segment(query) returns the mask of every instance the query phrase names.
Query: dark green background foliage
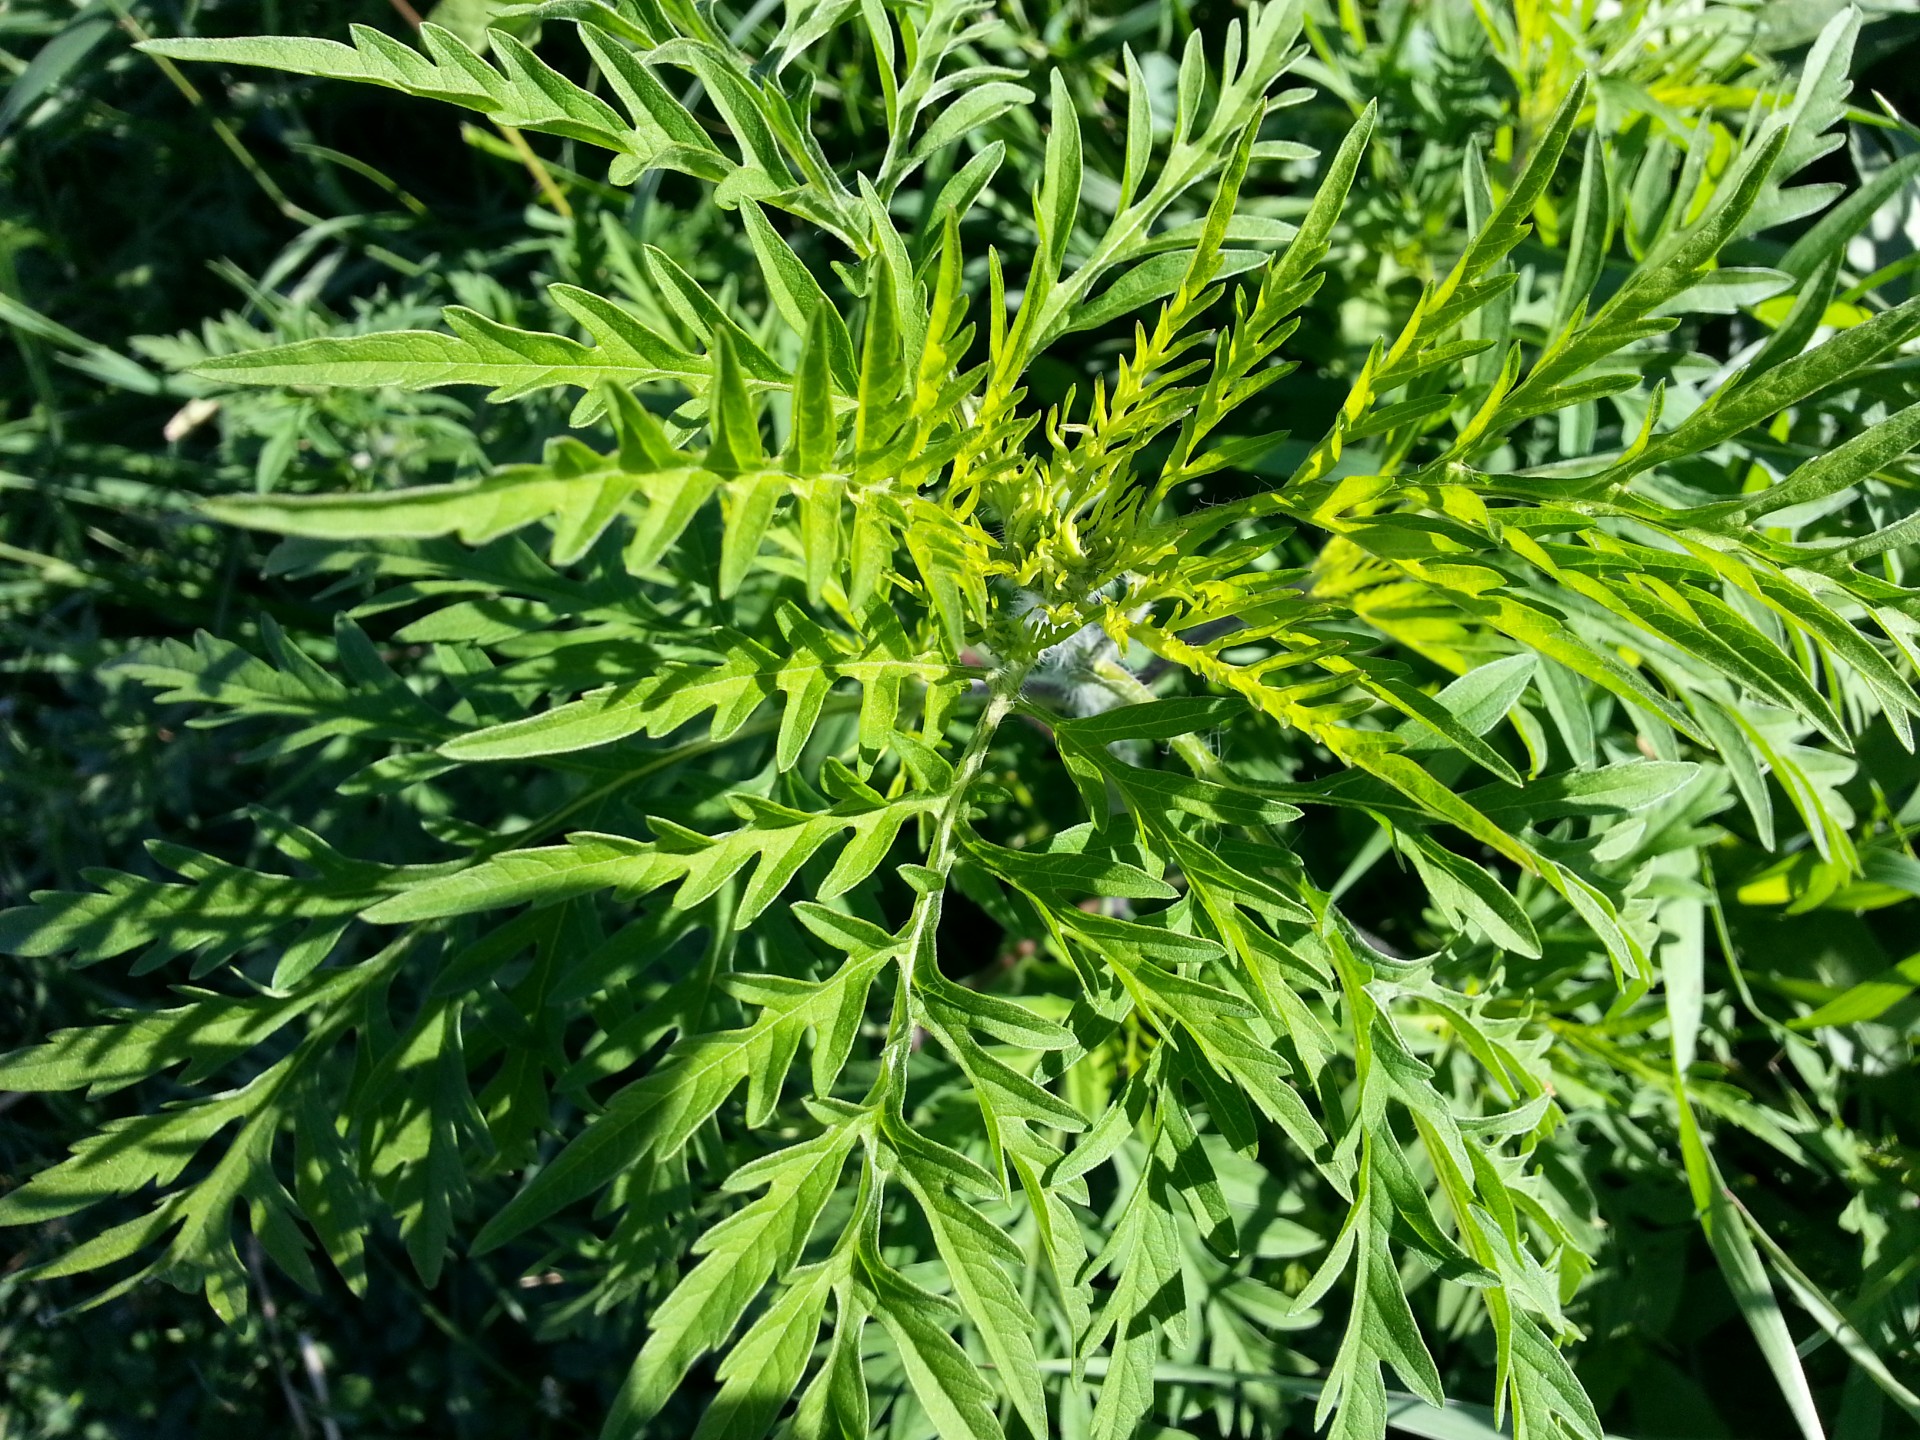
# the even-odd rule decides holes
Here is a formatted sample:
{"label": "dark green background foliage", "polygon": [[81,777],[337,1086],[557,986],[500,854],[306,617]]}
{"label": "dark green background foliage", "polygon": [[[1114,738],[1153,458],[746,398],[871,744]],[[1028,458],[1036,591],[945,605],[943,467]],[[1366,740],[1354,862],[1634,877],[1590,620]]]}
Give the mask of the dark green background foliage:
{"label": "dark green background foliage", "polygon": [[[1318,596],[1343,612],[1304,618],[1371,678],[1274,703],[1289,730],[1225,699],[1266,704],[1196,576],[1168,616],[1102,614],[1121,645],[1068,644],[1022,674],[1030,709],[991,734],[970,816],[977,843],[932,911],[950,1020],[969,995],[1019,996],[982,1034],[1033,1066],[1023,1034],[1078,1062],[1052,1088],[1087,1121],[1155,1134],[1096,1173],[1077,1210],[1089,1248],[1164,1213],[1183,1287],[1128,1301],[1139,1255],[1067,1289],[1120,1324],[1091,1379],[1161,1344],[1158,1385],[1096,1410],[1030,1220],[982,1202],[1023,1250],[1013,1271],[1059,1433],[1309,1434],[1328,1377],[1346,1375],[1348,1434],[1379,1417],[1355,1399],[1341,1158],[1208,1085],[1178,1027],[1155,1030],[1070,964],[1077,917],[1164,894],[1146,841],[1059,840],[1116,701],[1215,694],[1189,721],[1115,734],[1151,773],[1185,783],[1183,831],[1284,835],[1304,864],[1277,883],[1336,898],[1349,926],[1320,919],[1436,1073],[1393,1081],[1469,1117],[1532,1197],[1529,1315],[1563,1307],[1565,1352],[1609,1434],[1653,1438],[1920,1435],[1920,771],[1904,735],[1916,632],[1791,632],[1658,566],[1632,524],[1732,518],[1728,554],[1777,562],[1792,545],[1855,546],[1841,603],[1912,615],[1914,348],[1857,356],[1744,424],[1712,430],[1714,388],[1905,320],[1920,268],[1920,21],[1870,10],[1858,28],[1827,4],[1309,4],[1217,259],[1255,287],[1337,157],[1355,162],[1281,355],[1300,367],[1225,411],[1207,472],[1156,499],[1224,525],[1199,557],[1263,522],[1262,495],[1298,526],[1221,563],[1235,619]],[[723,795],[822,809],[868,803],[842,756],[877,783],[932,789],[925,749],[860,722],[843,684],[804,750],[767,719],[706,744],[705,715],[634,724],[598,749],[511,727],[517,715],[697,654],[716,623],[784,640],[780,603],[821,593],[805,555],[751,567],[729,549],[745,491],[707,508],[640,585],[599,545],[576,565],[541,528],[381,546],[380,512],[298,502],[450,483],[505,465],[565,479],[573,433],[650,478],[668,431],[557,388],[332,384],[369,353],[349,346],[248,361],[249,351],[441,326],[442,307],[573,337],[580,322],[548,286],[578,286],[708,356],[723,325],[690,319],[662,281],[669,261],[782,376],[836,337],[791,323],[732,198],[671,167],[633,178],[580,135],[523,132],[425,99],[221,62],[190,65],[132,47],[149,36],[345,36],[354,23],[411,41],[413,15],[387,0],[15,0],[0,12],[0,1048],[218,995],[308,994],[329,977],[379,974],[350,1009],[359,1057],[323,1072],[261,1141],[290,1196],[255,1177],[211,1220],[207,1253],[124,1288],[150,1247],[93,1273],[33,1278],[83,1241],[153,1214],[160,1191],[82,1178],[106,1199],[49,1219],[18,1189],[80,1139],[253,1079],[294,1050],[303,1028],[225,1049],[199,1035],[0,1061],[0,1435],[596,1435],[695,1240],[747,1197],[720,1183],[840,1113],[735,1096],[606,1212],[513,1200],[672,1034],[726,1029],[773,992],[700,988],[725,969],[810,980],[839,954],[774,907],[745,931],[648,904],[579,898],[523,912],[460,913],[455,861],[593,832],[712,835],[769,812]],[[863,30],[842,15],[790,51],[778,83],[815,99],[814,135],[836,174],[892,175],[891,220],[936,274],[944,254],[979,333],[954,337],[953,365],[988,361],[989,245],[1014,289],[1054,248],[1094,253],[1145,92],[1164,148],[1191,36],[1217,72],[1233,4],[1066,4],[981,11],[972,122],[911,175],[888,170],[888,100]],[[1643,705],[1543,662],[1444,605],[1421,608],[1339,484],[1366,475],[1416,477],[1406,506],[1452,537],[1505,515],[1592,499],[1572,479],[1615,463],[1654,409],[1647,471],[1561,589],[1582,641],[1657,679]],[[1455,357],[1334,448],[1320,437],[1477,234],[1489,244],[1465,338],[1519,341],[1528,365],[1688,227],[1723,215],[1741,173],[1762,176],[1617,377],[1449,447],[1502,376],[1502,345]],[[1392,1393],[1406,1433],[1479,1437],[1505,1373],[1470,1250],[1407,1114],[1368,1142],[1418,1168],[1373,1182],[1448,1416]],[[955,760],[979,698],[947,681],[1005,675],[1029,636],[1006,617],[1037,593],[1039,614],[1067,593],[1051,558],[995,574],[897,560],[915,657],[898,728],[937,742],[919,679],[957,705]],[[1035,415],[1089,424],[1195,247],[1238,128],[1159,223],[1179,261],[1126,305],[1075,307],[1086,323],[1013,367]],[[960,1033],[891,1047],[910,1084],[904,1124],[998,1169],[973,1095],[985,1051]],[[890,1138],[889,1190],[871,1297],[902,1278],[956,1291],[932,1229],[953,1197]],[[415,948],[375,959],[400,931],[263,923],[278,900],[218,862],[349,890],[377,871]],[[761,195],[801,265],[854,322],[841,370],[874,371],[881,298],[838,241]],[[490,15],[566,77],[607,92],[569,13],[448,0],[432,16],[478,43]],[[721,463],[759,422],[720,361],[685,385],[638,388]],[[866,1327],[876,1430],[931,1433],[897,1322]],[[126,876],[223,882],[243,919],[141,919]],[[1906,437],[1789,510],[1742,503],[1862,433]],[[841,908],[890,929],[925,913],[905,840]],[[702,10],[752,61],[844,6]],[[1445,787],[1472,793],[1519,841],[1464,821],[1353,738],[1390,731]],[[691,1435],[729,1373],[701,1357],[653,1418],[622,1433]],[[1070,530],[981,481],[1008,552],[1057,557]],[[63,929],[34,893],[121,890],[128,933]],[[999,170],[943,242],[936,197],[968,160],[998,145]],[[887,1085],[876,984],[841,1100]],[[1062,107],[1078,114],[1087,182],[1062,216],[1056,199]],[[944,1432],[980,1434],[1024,1409],[964,1386]],[[1089,887],[996,848],[1093,845]],[[1459,1033],[1491,1036],[1533,1080],[1496,1093]],[[808,1259],[866,1224],[850,1180],[828,1201]],[[924,1307],[996,1378],[1005,1341]],[[1353,1064],[1352,1002],[1302,986]],[[1786,161],[1741,171],[1799,93]],[[1507,233],[1492,206],[1565,145]],[[1326,1079],[1311,1106],[1336,1140],[1357,1099]],[[1195,460],[1166,436],[1130,458],[1135,477]],[[230,1132],[161,1189],[213,1185]],[[1611,945],[1560,888],[1592,876]],[[838,897],[818,860],[786,892]],[[1131,1180],[1180,1198],[1128,1211]],[[1209,325],[1235,316],[1218,290],[1198,294]]]}

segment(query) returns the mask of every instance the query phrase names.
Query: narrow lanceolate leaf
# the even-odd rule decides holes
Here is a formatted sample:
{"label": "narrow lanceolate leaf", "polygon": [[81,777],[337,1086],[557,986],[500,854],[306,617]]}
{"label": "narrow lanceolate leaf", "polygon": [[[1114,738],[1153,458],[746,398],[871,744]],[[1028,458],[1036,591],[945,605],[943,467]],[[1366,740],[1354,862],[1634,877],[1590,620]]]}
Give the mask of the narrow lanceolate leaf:
{"label": "narrow lanceolate leaf", "polygon": [[1108,1352],[1106,1372],[1094,1410],[1090,1434],[1100,1440],[1123,1440],[1134,1433],[1153,1405],[1156,1361],[1163,1327],[1179,1310],[1183,1302],[1178,1290],[1180,1271],[1179,1232],[1163,1185],[1152,1172],[1136,1186],[1120,1225],[1095,1265],[1114,1272],[1115,1286],[1088,1334],[1086,1346],[1105,1345]]}
{"label": "narrow lanceolate leaf", "polygon": [[[740,207],[750,241],[774,301],[790,327],[821,349],[820,359],[836,388],[850,394],[853,371],[853,348],[846,324],[806,265],[768,221],[759,206],[748,200]],[[818,342],[812,338],[817,330]]]}
{"label": "narrow lanceolate leaf", "polygon": [[735,924],[742,929],[757,919],[807,861],[832,849],[838,858],[821,883],[821,898],[834,898],[867,877],[881,863],[902,826],[917,815],[936,809],[946,797],[939,792],[909,795],[897,801],[848,800],[827,811],[803,812],[742,796],[741,805],[752,823],[711,837],[659,818],[652,823],[661,838],[651,842],[592,832],[574,833],[565,845],[501,853],[470,868],[414,888],[364,910],[361,917],[373,924],[398,924],[451,917],[520,904],[546,905],[607,888],[632,899],[678,881],[673,904],[684,909],[705,900],[727,882],[753,874],[741,896]]}
{"label": "narrow lanceolate leaf", "polygon": [[37,891],[31,904],[0,912],[0,953],[31,957],[69,954],[82,966],[140,950],[142,968],[150,969],[178,955],[200,953],[196,973],[281,937],[332,929],[376,903],[403,894],[411,881],[436,873],[431,866],[409,873],[355,861],[320,876],[298,877],[244,869],[177,847],[156,847],[156,858],[191,877],[190,883],[169,883],[107,871],[93,871],[89,877],[99,889],[92,892]]}
{"label": "narrow lanceolate leaf", "polygon": [[286,996],[211,996],[182,1007],[132,1016],[112,1025],[58,1030],[44,1042],[0,1055],[0,1086],[12,1091],[43,1092],[86,1088],[93,1095],[106,1094],[165,1069],[185,1064],[182,1081],[193,1084],[266,1040],[307,1011],[336,1002],[366,984],[367,974],[345,969],[311,981]]}
{"label": "narrow lanceolate leaf", "polygon": [[1845,1351],[1849,1358],[1909,1417],[1920,1421],[1920,1397],[1891,1372],[1885,1361],[1829,1296],[1810,1280],[1771,1236],[1765,1231],[1739,1201],[1729,1195],[1728,1204],[1737,1211],[1758,1248],[1787,1291]]}
{"label": "narrow lanceolate leaf", "polygon": [[1785,479],[1767,489],[1692,511],[1688,518],[1711,520],[1762,517],[1786,508],[1820,500],[1858,484],[1920,444],[1920,404],[1902,410],[1803,465]]}
{"label": "narrow lanceolate leaf", "polygon": [[[150,1185],[171,1183],[199,1150],[218,1133],[247,1113],[236,1092],[186,1109],[114,1120],[73,1146],[70,1157],[38,1173],[0,1199],[0,1226],[36,1224],[80,1211],[99,1202],[138,1191]],[[140,1234],[135,1248],[153,1242],[163,1230]]]}
{"label": "narrow lanceolate leaf", "polygon": [[757,415],[746,385],[745,374],[725,329],[716,332],[711,360],[713,381],[708,400],[708,419],[711,441],[708,455],[710,467],[729,475],[757,468],[763,455]]}
{"label": "narrow lanceolate leaf", "polygon": [[834,335],[823,308],[818,308],[808,326],[802,358],[794,380],[791,450],[791,468],[801,476],[816,476],[829,469],[835,457],[837,428],[831,393]]}
{"label": "narrow lanceolate leaf", "polygon": [[694,1440],[761,1440],[801,1380],[817,1338],[828,1292],[826,1284],[816,1276],[790,1285],[770,1304],[716,1369],[722,1387],[702,1415]]}
{"label": "narrow lanceolate leaf", "polygon": [[1089,745],[1103,745],[1125,740],[1169,740],[1188,734],[1214,729],[1247,713],[1245,702],[1233,697],[1192,697],[1121,706],[1089,717],[1061,722],[1059,730]]}
{"label": "narrow lanceolate leaf", "polygon": [[610,1433],[623,1434],[660,1411],[698,1357],[723,1345],[750,1304],[772,1278],[794,1265],[861,1131],[850,1123],[751,1163],[728,1180],[730,1190],[768,1187],[763,1195],[724,1218],[694,1244],[699,1261],[652,1314],[650,1335],[639,1353],[606,1424]]}
{"label": "narrow lanceolate leaf", "polygon": [[555,465],[512,467],[481,480],[360,495],[225,497],[206,502],[206,513],[225,522],[278,533],[326,539],[427,538],[456,534],[465,544],[479,545],[538,522],[552,522],[556,529],[555,560],[564,562],[579,558],[641,489],[638,477],[620,468],[598,465],[568,473]]}
{"label": "narrow lanceolate leaf", "polygon": [[467,1132],[479,1130],[481,1121],[470,1093],[462,1047],[460,1001],[445,999],[429,1006],[369,1085],[377,1091],[390,1074],[395,1105],[381,1114],[369,1142],[373,1175],[386,1184],[407,1252],[423,1284],[436,1285],[453,1231],[455,1207],[466,1200],[469,1186],[462,1148]]}
{"label": "narrow lanceolate leaf", "polygon": [[591,345],[557,334],[517,329],[460,306],[449,307],[443,314],[450,332],[406,331],[341,338],[321,338],[209,358],[195,367],[198,375],[227,384],[274,386],[427,389],[459,384],[489,387],[491,400],[502,401],[556,386],[592,388],[605,382],[627,387],[671,381],[704,389],[710,374],[709,362],[681,351],[614,304],[586,292],[557,287],[556,299],[577,312],[592,341]]}
{"label": "narrow lanceolate leaf", "polygon": [[911,1391],[940,1440],[1002,1440],[1004,1433],[992,1409],[993,1391],[951,1335],[950,1327],[958,1317],[951,1303],[924,1290],[874,1257],[861,1266],[868,1301],[894,1342]]}
{"label": "narrow lanceolate leaf", "polygon": [[200,708],[193,723],[205,728],[255,715],[302,721],[280,743],[288,751],[334,736],[391,741],[418,741],[443,736],[451,726],[447,717],[406,687],[351,619],[337,622],[333,639],[342,659],[341,674],[320,665],[268,620],[262,625],[265,657],[201,631],[190,645],[173,639],[134,649],[119,661],[118,669],[154,688],[163,703],[188,703]]}
{"label": "narrow lanceolate leaf", "polygon": [[1875,1020],[1920,989],[1920,956],[1913,956],[1864,981],[1852,986],[1807,1014],[1788,1023],[1795,1029],[1810,1030],[1831,1026],[1865,1023]]}
{"label": "narrow lanceolate leaf", "polygon": [[480,1251],[502,1244],[566,1206],[592,1194],[643,1163],[664,1161],[676,1154],[694,1132],[743,1083],[782,1054],[790,1060],[798,1035],[811,1025],[830,1025],[849,995],[862,996],[884,961],[879,958],[846,963],[829,981],[785,991],[767,1004],[754,1024],[737,1030],[690,1036],[676,1043],[650,1073],[616,1093],[603,1111],[480,1230],[473,1247]]}
{"label": "narrow lanceolate leaf", "polygon": [[1017,1412],[1032,1436],[1050,1434],[1035,1344],[1038,1323],[1013,1282],[1026,1260],[1004,1231],[949,1190],[945,1178],[926,1167],[917,1168],[909,1154],[902,1172],[931,1228],[937,1249],[953,1282],[956,1298],[995,1364]]}
{"label": "narrow lanceolate leaf", "polygon": [[[1703,1165],[1710,1184],[1708,1210],[1701,1218],[1722,1274],[1781,1391],[1790,1414],[1805,1440],[1824,1440],[1825,1431],[1790,1330],[1742,1212],[1730,1201],[1717,1166],[1708,1155]],[[1689,1169],[1698,1163],[1699,1151],[1689,1155]]]}
{"label": "narrow lanceolate leaf", "polygon": [[1920,332],[1920,298],[1915,298],[1834,336],[1823,344],[1773,368],[1746,384],[1736,383],[1719,393],[1672,432],[1655,441],[1631,463],[1636,471],[1704,450],[1749,428],[1826,387],[1836,385]]}
{"label": "narrow lanceolate leaf", "polygon": [[563,78],[511,38],[502,36],[498,42],[505,63],[496,70],[446,28],[431,24],[421,27],[426,54],[365,26],[353,26],[354,45],[300,37],[265,37],[226,39],[175,39],[142,42],[142,50],[170,59],[256,66],[327,78],[357,80],[474,109],[521,128],[550,130],[618,150],[638,149],[645,138],[600,99]]}
{"label": "narrow lanceolate leaf", "polygon": [[1028,890],[1143,899],[1174,899],[1178,891],[1146,871],[1113,857],[1076,852],[1041,852],[1017,851],[975,840],[969,844],[969,853],[987,868]]}
{"label": "narrow lanceolate leaf", "polygon": [[780,695],[790,722],[782,738],[782,769],[790,765],[818,716],[825,694],[842,679],[883,691],[907,681],[931,682],[947,677],[952,667],[938,660],[901,657],[887,652],[885,637],[864,650],[809,623],[791,628],[789,642],[798,644],[785,655],[743,634],[716,634],[721,658],[713,664],[669,663],[645,677],[529,717],[474,731],[445,742],[440,753],[459,761],[520,760],[592,748],[639,735],[662,737],[711,712],[709,735],[718,741],[735,733],[766,702]]}
{"label": "narrow lanceolate leaf", "polygon": [[1050,128],[1041,191],[1036,201],[1036,218],[1039,226],[1040,250],[1036,281],[1044,289],[1060,272],[1078,208],[1083,177],[1082,139],[1077,109],[1062,74],[1056,69],[1050,76]]}

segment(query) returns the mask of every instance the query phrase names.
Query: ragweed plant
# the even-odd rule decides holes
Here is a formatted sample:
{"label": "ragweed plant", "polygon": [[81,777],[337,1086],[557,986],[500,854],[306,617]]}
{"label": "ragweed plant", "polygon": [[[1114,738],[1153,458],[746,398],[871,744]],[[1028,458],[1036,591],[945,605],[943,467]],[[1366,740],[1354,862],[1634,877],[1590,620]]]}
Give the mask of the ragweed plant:
{"label": "ragweed plant", "polygon": [[[798,7],[750,53],[707,7],[563,0],[530,10],[577,33],[595,83],[575,81],[502,29],[485,57],[458,37],[158,41],[154,55],[373,82],[610,153],[609,184],[699,183],[759,262],[740,285],[704,286],[661,249],[642,252],[647,307],[555,285],[576,334],[532,333],[454,306],[443,330],[316,338],[205,359],[197,374],[226,385],[578,392],[569,434],[533,462],[441,486],[210,502],[214,518],[287,536],[274,567],[359,597],[333,635],[152,646],[130,669],[210,722],[277,720],[266,759],[309,753],[340,772],[340,801],[406,818],[404,845],[347,854],[315,816],[255,812],[275,869],[157,844],[177,882],[113,874],[0,919],[15,953],[186,969],[182,1005],[55,1035],[0,1062],[0,1087],[109,1093],[181,1068],[182,1100],[118,1118],[0,1201],[0,1221],[45,1222],[157,1187],[158,1197],[40,1267],[198,1285],[228,1318],[248,1303],[236,1222],[297,1282],[318,1284],[312,1249],[363,1287],[367,1226],[392,1223],[427,1285],[499,1176],[519,1185],[467,1238],[473,1254],[509,1245],[574,1285],[571,1312],[636,1314],[646,1329],[606,1433],[685,1433],[672,1407],[696,1366],[714,1366],[698,1436],[1140,1434],[1158,1420],[1277,1432],[1302,1396],[1335,1436],[1378,1437],[1413,1397],[1444,1405],[1439,1334],[1487,1337],[1494,1409],[1523,1437],[1602,1435],[1564,1349],[1596,1239],[1589,1206],[1556,1158],[1567,1114],[1628,1070],[1671,1115],[1700,1218],[1803,1430],[1821,1428],[1770,1273],[1898,1406],[1920,1410],[1867,1335],[1785,1259],[1725,1184],[1699,1117],[1743,1113],[1697,1075],[1703,902],[1685,860],[1733,795],[1771,840],[1777,785],[1837,887],[1861,868],[1833,754],[1879,724],[1910,747],[1918,602],[1898,567],[1920,530],[1869,502],[1920,435],[1903,361],[1920,302],[1831,316],[1841,256],[1873,205],[1844,199],[1763,271],[1722,256],[1836,198],[1793,177],[1836,145],[1856,18],[1827,27],[1796,84],[1760,76],[1740,120],[1661,136],[1661,196],[1620,197],[1606,67],[1644,61],[1628,27],[1493,159],[1465,149],[1462,238],[1356,366],[1331,417],[1287,404],[1288,345],[1367,186],[1377,112],[1364,103],[1291,222],[1241,211],[1263,173],[1308,159],[1284,134],[1302,17],[1278,2],[1186,47],[1166,117],[1130,51],[1117,168],[1092,167],[1070,85],[1056,73],[1028,229],[983,246],[972,218],[1007,156],[982,130],[1035,101],[976,1]],[[1324,814],[1359,816],[1425,895],[1427,954],[1389,944],[1306,839]],[[888,128],[877,162],[850,174],[814,138],[832,94],[806,56],[857,46],[878,80]],[[1735,288],[1796,297],[1769,336],[1706,381],[1690,344]],[[1032,394],[1050,347],[1086,331],[1119,336],[1107,373],[1044,404]],[[1595,721],[1619,710],[1645,750],[1623,755]],[[1607,1044],[1659,1027],[1660,1063]],[[1274,453],[1298,454],[1271,484],[1244,481]],[[1556,246],[1520,248],[1550,213]]]}

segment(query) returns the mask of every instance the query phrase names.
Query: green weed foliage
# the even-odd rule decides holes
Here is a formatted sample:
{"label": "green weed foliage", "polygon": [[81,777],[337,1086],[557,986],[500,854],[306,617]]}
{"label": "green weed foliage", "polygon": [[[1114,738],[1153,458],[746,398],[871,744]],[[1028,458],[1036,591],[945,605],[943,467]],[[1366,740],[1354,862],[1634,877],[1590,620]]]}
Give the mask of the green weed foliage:
{"label": "green weed foliage", "polygon": [[[1077,19],[962,0],[793,0],[736,14],[683,0],[550,0],[307,35],[162,38],[117,2],[63,24],[14,82],[0,124],[46,127],[69,70],[101,43],[187,87],[256,95],[285,75],[374,86],[470,114],[469,144],[527,182],[533,208],[492,252],[369,163],[306,140],[332,176],[396,208],[313,215],[208,108],[228,160],[302,238],[200,330],[106,346],[0,288],[34,409],[8,443],[62,445],[72,372],[219,432],[195,485],[102,492],[198,538],[142,583],[203,598],[192,557],[272,536],[259,613],[117,650],[104,673],[249,741],[223,844],[171,841],[0,914],[0,947],[33,967],[117,966],[134,993],[0,1057],[0,1092],[86,1092],[57,1158],[0,1196],[0,1224],[29,1227],[40,1281],[88,1275],[93,1307],[166,1279],[245,1326],[272,1268],[298,1289],[362,1291],[393,1236],[422,1288],[484,1263],[555,1282],[547,1331],[613,1326],[632,1364],[594,1424],[611,1437],[1088,1437],[1308,1433],[1598,1439],[1660,1364],[1659,1269],[1699,1242],[1741,1389],[1770,1384],[1771,1431],[1814,1439],[1914,1433],[1919,1182],[1907,909],[1920,891],[1915,478],[1920,298],[1878,253],[1920,167],[1920,132],[1852,84],[1863,16],[1686,4],[1265,4]],[[10,546],[9,623],[110,579],[80,550]],[[323,298],[347,262],[385,270],[344,312]],[[42,523],[91,502],[15,476]],[[128,834],[165,829],[136,798]]]}

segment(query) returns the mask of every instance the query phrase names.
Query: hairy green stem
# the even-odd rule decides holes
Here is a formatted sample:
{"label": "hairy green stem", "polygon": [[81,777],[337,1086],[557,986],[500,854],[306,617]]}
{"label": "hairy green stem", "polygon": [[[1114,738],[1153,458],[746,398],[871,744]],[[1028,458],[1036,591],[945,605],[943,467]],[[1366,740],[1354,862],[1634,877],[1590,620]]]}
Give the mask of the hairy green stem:
{"label": "hairy green stem", "polygon": [[930,948],[941,914],[946,880],[956,857],[958,825],[964,813],[966,795],[983,766],[993,736],[1014,705],[1033,662],[1026,660],[1007,664],[990,679],[990,699],[958,763],[949,794],[937,813],[924,867],[934,874],[926,878],[910,918],[902,962],[904,981],[909,988],[923,947]]}

